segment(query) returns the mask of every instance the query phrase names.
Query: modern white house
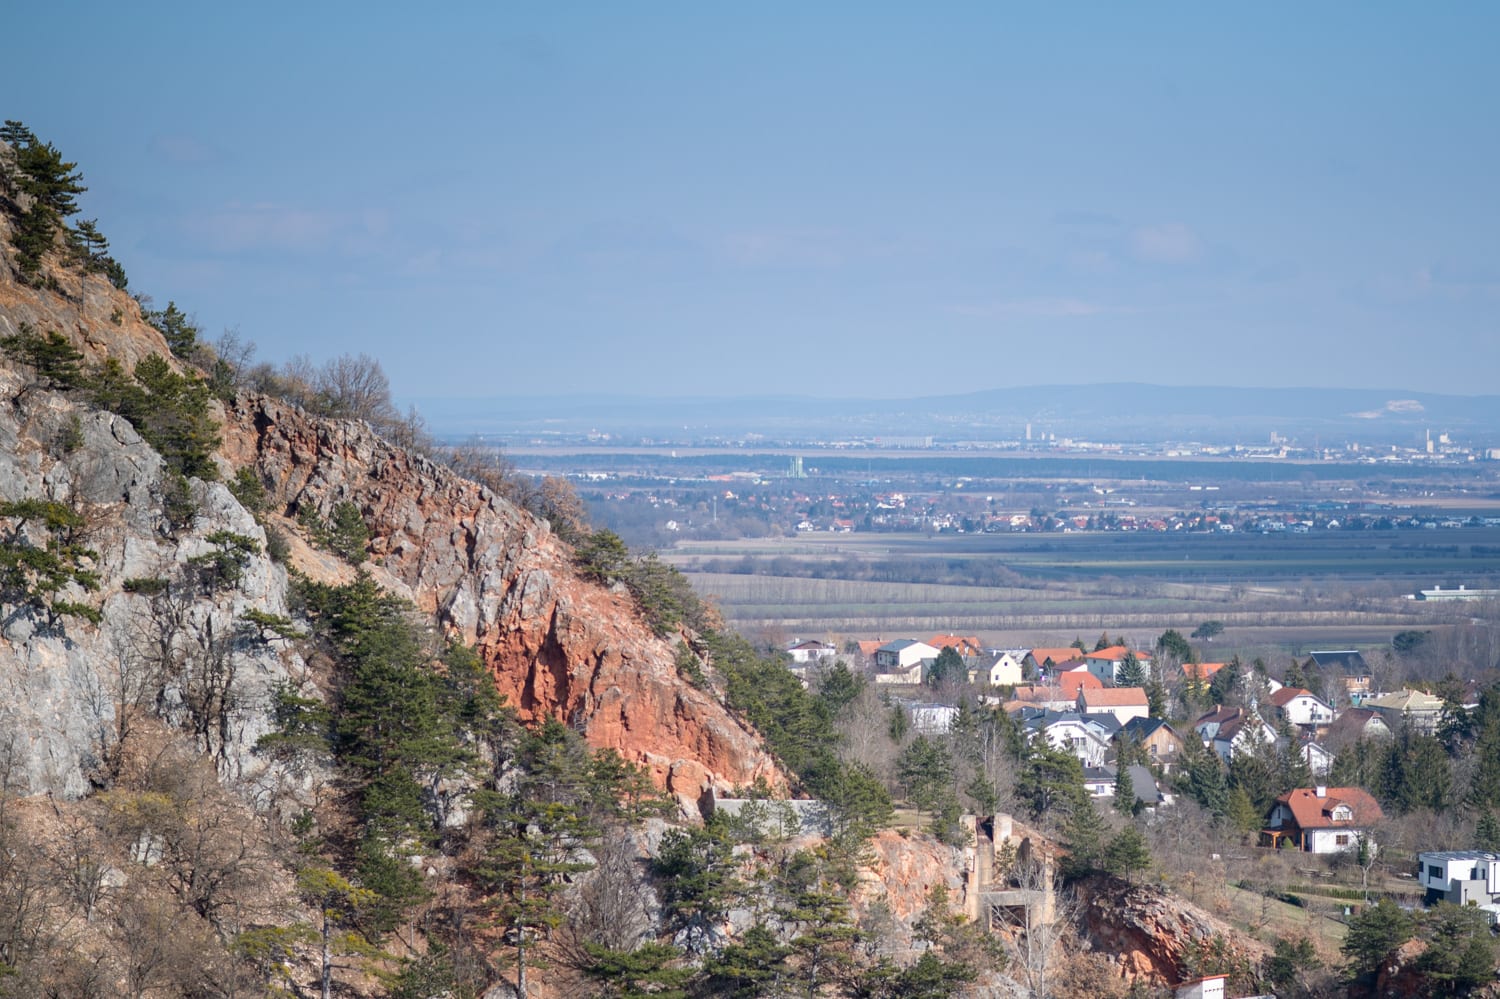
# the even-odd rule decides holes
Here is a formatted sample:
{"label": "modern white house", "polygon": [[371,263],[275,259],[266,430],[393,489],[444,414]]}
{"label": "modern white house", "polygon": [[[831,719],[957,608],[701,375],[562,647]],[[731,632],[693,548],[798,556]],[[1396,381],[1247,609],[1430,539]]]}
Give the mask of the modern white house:
{"label": "modern white house", "polygon": [[1445,900],[1458,905],[1475,905],[1487,911],[1493,924],[1500,909],[1500,853],[1469,850],[1420,852],[1418,856],[1418,880],[1424,891],[1424,904],[1429,906]]}

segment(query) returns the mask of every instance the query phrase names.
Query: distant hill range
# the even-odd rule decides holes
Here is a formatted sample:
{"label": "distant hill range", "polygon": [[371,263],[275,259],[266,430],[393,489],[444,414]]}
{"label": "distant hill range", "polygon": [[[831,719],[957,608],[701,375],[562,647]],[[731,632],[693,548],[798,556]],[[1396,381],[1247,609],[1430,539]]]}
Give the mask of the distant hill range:
{"label": "distant hill range", "polygon": [[1469,447],[1500,447],[1500,395],[1464,396],[1379,389],[1178,387],[1131,383],[999,389],[966,394],[875,399],[792,396],[650,398],[617,396],[438,398],[417,401],[436,432],[452,437],[475,434],[569,436],[595,431],[623,437],[649,437],[677,441],[755,438],[801,441],[883,437],[906,441],[931,436],[936,442],[1026,440],[1028,424],[1033,442],[1051,436],[1107,442],[1199,441],[1215,443],[1266,444],[1274,434],[1303,446],[1337,446],[1350,442],[1420,446],[1429,430],[1435,441],[1443,432]]}

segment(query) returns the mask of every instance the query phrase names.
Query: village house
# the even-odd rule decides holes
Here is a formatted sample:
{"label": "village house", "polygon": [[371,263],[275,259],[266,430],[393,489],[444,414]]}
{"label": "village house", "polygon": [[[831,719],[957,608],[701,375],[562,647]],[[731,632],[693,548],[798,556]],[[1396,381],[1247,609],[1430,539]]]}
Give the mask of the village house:
{"label": "village house", "polygon": [[952,648],[965,660],[978,658],[984,655],[984,650],[977,637],[971,636],[960,636],[948,634],[937,634],[928,639],[925,644],[940,651],[945,647]]}
{"label": "village house", "polygon": [[1058,648],[1034,648],[1028,651],[1023,660],[1023,666],[1034,674],[1040,674],[1046,671],[1051,667],[1062,663],[1081,658],[1082,652],[1074,646]]}
{"label": "village house", "polygon": [[1304,689],[1293,687],[1282,687],[1271,695],[1270,702],[1291,724],[1301,727],[1318,728],[1331,724],[1334,718],[1333,709],[1321,699]]}
{"label": "village house", "polygon": [[1076,706],[1077,694],[1070,696],[1064,688],[1057,686],[1022,685],[1014,688],[1011,700],[1004,703],[1003,708],[1009,713],[1025,709],[1059,712],[1069,711]]}
{"label": "village house", "polygon": [[1275,730],[1255,713],[1242,707],[1225,708],[1220,707],[1202,716],[1193,723],[1193,728],[1210,748],[1227,764],[1239,753],[1252,752],[1259,745],[1274,743],[1276,739]]}
{"label": "village house", "polygon": [[828,643],[815,640],[796,642],[787,648],[787,652],[793,663],[803,664],[816,662],[825,659],[831,661],[837,657],[838,651],[835,646]]}
{"label": "village house", "polygon": [[1262,834],[1263,844],[1275,847],[1288,843],[1306,852],[1328,854],[1354,850],[1373,825],[1384,817],[1377,802],[1361,788],[1319,786],[1295,789],[1279,797],[1270,809]]}
{"label": "village house", "polygon": [[1165,769],[1170,769],[1182,751],[1183,745],[1182,738],[1165,720],[1147,717],[1138,717],[1125,722],[1117,739],[1129,738],[1143,749],[1151,763],[1160,765]]}
{"label": "village house", "polygon": [[[1142,764],[1131,764],[1128,768],[1132,790],[1137,801],[1144,806],[1153,808],[1163,803],[1164,798],[1150,769]],[[1085,789],[1093,799],[1115,798],[1118,766],[1085,767],[1084,778]]]}
{"label": "village house", "polygon": [[1331,771],[1334,760],[1334,755],[1322,745],[1315,741],[1308,740],[1302,743],[1299,749],[1299,754],[1307,764],[1310,772],[1315,778],[1326,779]]}
{"label": "village house", "polygon": [[1022,683],[1024,650],[1008,650],[997,653],[988,663],[981,659],[981,664],[971,672],[971,682],[980,685],[987,685],[995,687],[1018,685]]}
{"label": "village house", "polygon": [[1128,657],[1134,656],[1148,676],[1152,668],[1152,661],[1148,653],[1133,652],[1124,646],[1113,646],[1108,648],[1088,653],[1083,656],[1086,670],[1108,684],[1117,682],[1120,670],[1124,665]]}
{"label": "village house", "polygon": [[1073,712],[1058,713],[1047,712],[1023,718],[1023,724],[1032,735],[1042,737],[1053,747],[1072,753],[1087,767],[1101,767],[1110,755],[1110,743],[1119,726],[1111,716],[1083,716]]}
{"label": "village house", "polygon": [[1077,700],[1077,708],[1083,715],[1110,714],[1122,726],[1131,720],[1147,717],[1149,713],[1149,703],[1145,690],[1139,687],[1080,689]]}
{"label": "village house", "polygon": [[1371,672],[1361,653],[1356,650],[1311,651],[1311,667],[1326,679],[1323,686],[1327,692],[1330,683],[1338,683],[1351,702],[1357,705],[1371,690],[1372,679]]}
{"label": "village house", "polygon": [[924,643],[909,639],[900,639],[881,645],[875,652],[876,683],[915,684],[922,682],[924,665],[936,659],[940,651]]}
{"label": "village house", "polygon": [[1365,707],[1346,709],[1339,713],[1324,735],[1325,743],[1336,749],[1362,739],[1389,737],[1393,734],[1389,727],[1375,710]]}
{"label": "village house", "polygon": [[1492,926],[1500,919],[1500,853],[1472,850],[1462,851],[1431,851],[1418,853],[1418,881],[1424,890],[1423,905],[1430,906],[1446,901],[1459,906],[1476,906],[1486,913]]}
{"label": "village house", "polygon": [[1445,702],[1440,698],[1422,691],[1402,690],[1365,699],[1360,706],[1374,710],[1392,733],[1404,726],[1409,726],[1413,731],[1428,734],[1434,734],[1442,723],[1446,709]]}

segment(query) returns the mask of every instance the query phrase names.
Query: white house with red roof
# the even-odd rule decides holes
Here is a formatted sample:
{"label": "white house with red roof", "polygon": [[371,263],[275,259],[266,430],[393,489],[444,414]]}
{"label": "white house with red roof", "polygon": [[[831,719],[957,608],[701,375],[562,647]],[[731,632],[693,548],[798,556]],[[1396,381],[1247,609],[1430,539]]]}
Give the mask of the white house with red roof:
{"label": "white house with red roof", "polygon": [[1269,699],[1272,705],[1277,709],[1294,725],[1306,727],[1322,727],[1332,724],[1335,714],[1331,706],[1306,689],[1294,687],[1282,687],[1271,695]]}
{"label": "white house with red roof", "polygon": [[1088,671],[1106,683],[1112,684],[1117,681],[1119,672],[1128,657],[1133,655],[1148,675],[1152,667],[1152,661],[1148,653],[1134,652],[1124,646],[1112,646],[1107,648],[1084,654],[1083,658]]}
{"label": "white house with red roof", "polygon": [[1149,701],[1145,690],[1139,687],[1101,688],[1094,689],[1080,689],[1077,700],[1078,711],[1085,715],[1110,714],[1122,725],[1133,719],[1147,717],[1149,713]]}
{"label": "white house with red roof", "polygon": [[1262,836],[1273,847],[1287,841],[1306,852],[1328,854],[1354,850],[1374,825],[1383,819],[1383,813],[1378,803],[1362,788],[1319,785],[1313,788],[1298,788],[1279,797],[1269,811]]}

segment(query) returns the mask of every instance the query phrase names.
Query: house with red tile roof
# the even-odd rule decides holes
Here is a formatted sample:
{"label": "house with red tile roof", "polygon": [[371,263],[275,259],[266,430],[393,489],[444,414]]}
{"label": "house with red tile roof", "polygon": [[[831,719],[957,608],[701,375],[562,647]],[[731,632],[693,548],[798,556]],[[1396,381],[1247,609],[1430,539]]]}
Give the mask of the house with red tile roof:
{"label": "house with red tile roof", "polygon": [[1147,717],[1149,713],[1149,703],[1145,690],[1139,687],[1101,688],[1095,689],[1081,689],[1077,698],[1077,710],[1084,715],[1109,714],[1115,717],[1122,726],[1133,719]]}
{"label": "house with red tile roof", "polygon": [[1297,788],[1279,797],[1270,809],[1262,834],[1263,844],[1275,847],[1287,842],[1308,853],[1329,854],[1356,849],[1360,841],[1383,816],[1380,806],[1365,790],[1355,787],[1331,787],[1319,785],[1314,788]]}
{"label": "house with red tile roof", "polygon": [[1089,673],[1081,672],[1065,672],[1057,675],[1055,683],[1075,701],[1080,690],[1089,689],[1097,690],[1103,688],[1102,682],[1096,677]]}
{"label": "house with red tile roof", "polygon": [[1110,685],[1117,681],[1119,672],[1129,656],[1133,656],[1149,674],[1152,666],[1152,659],[1148,653],[1134,652],[1124,646],[1113,646],[1085,654],[1084,659],[1088,671]]}
{"label": "house with red tile roof", "polygon": [[965,658],[983,656],[984,650],[977,637],[946,634],[936,634],[926,640],[926,644],[936,649],[941,650],[946,647],[951,647],[961,656]]}
{"label": "house with red tile roof", "polygon": [[1326,726],[1332,723],[1335,714],[1331,706],[1306,689],[1293,687],[1283,687],[1270,695],[1270,703],[1285,716],[1288,721],[1297,726],[1313,728]]}
{"label": "house with red tile roof", "polygon": [[1040,671],[1049,666],[1071,661],[1077,659],[1081,659],[1083,652],[1074,646],[1058,648],[1034,648],[1028,651],[1023,664],[1036,671]]}

